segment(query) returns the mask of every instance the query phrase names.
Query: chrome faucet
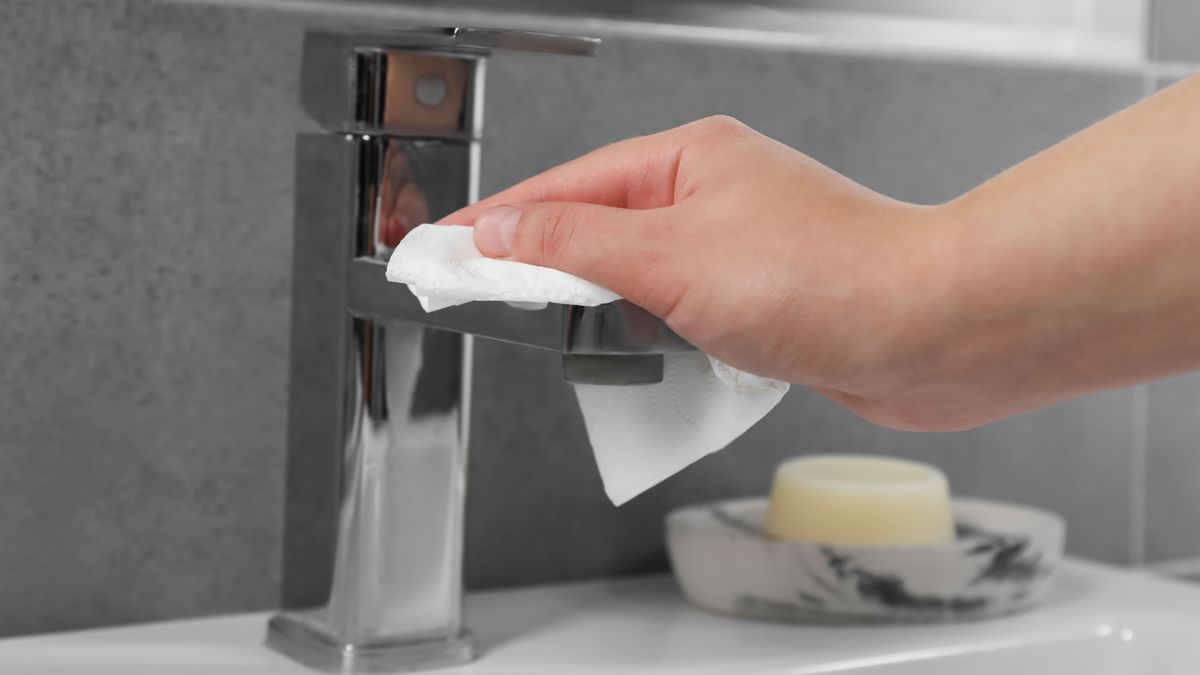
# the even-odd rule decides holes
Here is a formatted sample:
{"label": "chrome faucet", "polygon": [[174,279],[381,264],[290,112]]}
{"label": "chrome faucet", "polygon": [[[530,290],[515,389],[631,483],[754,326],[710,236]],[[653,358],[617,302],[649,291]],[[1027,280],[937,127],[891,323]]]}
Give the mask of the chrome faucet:
{"label": "chrome faucet", "polygon": [[624,300],[596,308],[554,305],[532,312],[497,303],[473,303],[426,314],[405,287],[385,281],[386,258],[408,230],[477,200],[486,57],[499,50],[591,56],[599,49],[597,39],[518,32],[454,28],[369,34],[310,33],[305,40],[300,93],[305,110],[327,133],[300,135],[297,146],[287,489],[282,612],[269,621],[267,645],[323,672],[391,672],[439,667],[473,659],[473,646],[461,618],[463,529],[470,408],[472,335],[562,352],[564,376],[568,381],[623,385],[660,381],[663,353],[694,349],[653,316]]}

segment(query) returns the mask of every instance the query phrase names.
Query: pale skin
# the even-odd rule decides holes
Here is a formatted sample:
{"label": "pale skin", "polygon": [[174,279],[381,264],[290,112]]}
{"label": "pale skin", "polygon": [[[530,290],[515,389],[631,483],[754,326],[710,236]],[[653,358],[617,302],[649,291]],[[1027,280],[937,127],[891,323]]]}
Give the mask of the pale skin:
{"label": "pale skin", "polygon": [[475,226],[475,245],[487,255],[560,269],[604,286],[659,316],[691,344],[740,369],[811,387],[873,422],[898,429],[934,431],[968,428],[1096,391],[1200,368],[1200,77],[1193,77],[1102,121],[942,205],[912,205],[878,194],[727,117],[708,118],[661,133],[616,143],[540,174],[442,220]]}

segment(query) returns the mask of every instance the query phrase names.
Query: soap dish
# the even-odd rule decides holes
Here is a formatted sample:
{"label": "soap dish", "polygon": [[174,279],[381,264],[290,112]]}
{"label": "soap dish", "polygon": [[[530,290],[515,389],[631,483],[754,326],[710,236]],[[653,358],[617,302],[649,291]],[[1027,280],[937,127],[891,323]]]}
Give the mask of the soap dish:
{"label": "soap dish", "polygon": [[668,550],[678,581],[689,601],[706,610],[764,620],[832,623],[973,620],[1000,616],[1031,609],[1044,598],[1063,555],[1065,522],[1055,514],[1028,507],[974,499],[953,500],[957,541],[943,545],[897,546],[826,545],[776,540],[762,531],[767,505],[766,498],[747,498],[685,508],[669,514],[666,523]]}

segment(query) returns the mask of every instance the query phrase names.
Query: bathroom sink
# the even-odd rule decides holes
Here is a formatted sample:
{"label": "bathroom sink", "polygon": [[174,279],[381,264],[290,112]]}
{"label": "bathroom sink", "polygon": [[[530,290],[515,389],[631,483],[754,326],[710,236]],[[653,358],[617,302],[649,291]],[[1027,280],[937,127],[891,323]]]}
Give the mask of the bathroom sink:
{"label": "bathroom sink", "polygon": [[[670,577],[610,580],[473,594],[467,600],[467,618],[478,639],[481,657],[471,666],[437,672],[477,675],[531,673],[679,673],[925,675],[996,675],[1013,673],[1114,675],[1195,673],[1200,651],[1200,588],[1080,561],[1067,561],[1046,606],[1025,615],[971,624],[888,626],[805,626],[749,622],[705,613],[686,605]],[[0,673],[73,674],[214,673],[297,674],[309,672],[261,646],[267,614],[248,614],[0,640]]]}

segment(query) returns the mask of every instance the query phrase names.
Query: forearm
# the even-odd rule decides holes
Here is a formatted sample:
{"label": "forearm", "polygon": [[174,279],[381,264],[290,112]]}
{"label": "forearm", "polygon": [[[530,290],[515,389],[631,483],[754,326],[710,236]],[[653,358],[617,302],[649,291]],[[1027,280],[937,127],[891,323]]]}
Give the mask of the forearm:
{"label": "forearm", "polygon": [[991,397],[996,417],[1101,389],[1200,368],[1200,78],[1193,78],[1088,129],[1000,175],[940,209],[942,242],[936,247],[948,270],[930,316],[938,337],[923,345],[930,378],[953,382],[964,408]]}

